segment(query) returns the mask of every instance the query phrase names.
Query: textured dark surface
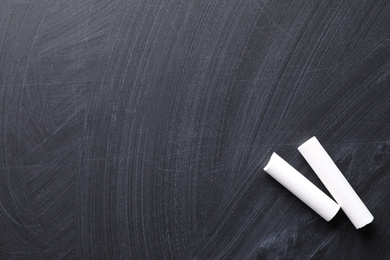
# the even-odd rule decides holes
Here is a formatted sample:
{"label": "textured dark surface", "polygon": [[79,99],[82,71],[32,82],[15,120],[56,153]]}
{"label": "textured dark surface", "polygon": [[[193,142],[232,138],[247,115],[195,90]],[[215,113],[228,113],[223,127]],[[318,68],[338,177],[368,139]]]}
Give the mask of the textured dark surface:
{"label": "textured dark surface", "polygon": [[[98,1],[86,0],[36,1],[0,1],[0,259],[255,259],[274,258],[384,259],[390,255],[390,2],[386,1],[179,1],[154,1],[136,0]],[[317,136],[375,217],[373,224],[357,231],[342,211],[330,223],[326,222],[262,171],[272,152],[277,152],[321,188],[325,189],[295,148],[313,135]]]}

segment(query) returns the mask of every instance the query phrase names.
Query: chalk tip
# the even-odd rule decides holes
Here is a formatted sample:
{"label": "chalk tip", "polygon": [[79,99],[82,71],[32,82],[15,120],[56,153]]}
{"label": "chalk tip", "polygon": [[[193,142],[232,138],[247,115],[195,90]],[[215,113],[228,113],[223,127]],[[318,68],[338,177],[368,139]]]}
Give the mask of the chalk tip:
{"label": "chalk tip", "polygon": [[329,215],[325,217],[323,217],[327,222],[331,221],[337,214],[340,210],[342,208],[336,203],[334,203],[333,209],[333,213],[332,213]]}
{"label": "chalk tip", "polygon": [[269,169],[273,163],[273,162],[278,155],[274,152],[273,152],[269,161],[267,164],[263,169],[264,171],[268,172]]}
{"label": "chalk tip", "polygon": [[367,226],[368,225],[373,222],[374,218],[372,215],[371,217],[368,221],[361,225],[357,226],[356,227],[355,225],[356,229],[360,229]]}
{"label": "chalk tip", "polygon": [[298,148],[299,152],[300,151],[303,149],[305,149],[312,146],[314,144],[319,143],[318,138],[317,140],[316,136],[314,136],[312,137],[306,141],[301,145]]}

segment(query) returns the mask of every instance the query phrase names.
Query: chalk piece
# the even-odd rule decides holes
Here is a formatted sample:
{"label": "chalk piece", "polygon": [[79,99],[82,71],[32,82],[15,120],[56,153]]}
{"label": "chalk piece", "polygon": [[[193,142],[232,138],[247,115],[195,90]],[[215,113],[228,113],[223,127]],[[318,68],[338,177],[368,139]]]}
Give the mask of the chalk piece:
{"label": "chalk piece", "polygon": [[306,178],[277,154],[273,153],[269,162],[265,167],[264,170],[276,180],[306,204],[327,221],[331,220],[336,214],[341,207],[336,203]]}
{"label": "chalk piece", "polygon": [[319,142],[316,137],[313,137],[297,148],[303,156],[331,194],[336,201],[341,207],[356,228],[359,229],[372,222],[374,218],[362,201],[338,168],[325,150]]}

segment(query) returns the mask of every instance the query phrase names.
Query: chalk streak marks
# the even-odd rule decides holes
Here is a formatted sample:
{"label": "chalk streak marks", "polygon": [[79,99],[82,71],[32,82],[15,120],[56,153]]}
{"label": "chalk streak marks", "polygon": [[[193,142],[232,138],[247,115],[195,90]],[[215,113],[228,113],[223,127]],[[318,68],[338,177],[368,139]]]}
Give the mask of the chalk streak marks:
{"label": "chalk streak marks", "polygon": [[[388,219],[390,204],[389,179],[390,155],[390,3],[384,0],[366,1],[243,1],[86,0],[32,1],[0,1],[0,229],[0,259],[251,259],[278,258],[366,258],[381,259],[390,254]],[[317,135],[375,217],[371,228],[357,232],[341,212],[330,224],[324,221],[261,170],[273,151],[278,152],[312,181],[322,187],[295,148],[312,135]]]}

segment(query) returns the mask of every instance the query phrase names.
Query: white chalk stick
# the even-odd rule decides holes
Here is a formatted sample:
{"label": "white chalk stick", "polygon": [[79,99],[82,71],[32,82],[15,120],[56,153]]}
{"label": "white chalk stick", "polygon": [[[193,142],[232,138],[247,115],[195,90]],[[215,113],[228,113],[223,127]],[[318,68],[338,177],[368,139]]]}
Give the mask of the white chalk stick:
{"label": "white chalk stick", "polygon": [[316,137],[312,137],[298,148],[299,151],[303,156],[331,194],[336,201],[341,207],[356,228],[359,229],[372,222],[374,218],[362,201],[338,168],[325,150],[319,142]]}
{"label": "white chalk stick", "polygon": [[341,207],[337,204],[329,197],[288,163],[275,153],[273,153],[269,162],[265,167],[264,170],[276,180],[306,204],[327,221],[331,220],[336,214]]}

